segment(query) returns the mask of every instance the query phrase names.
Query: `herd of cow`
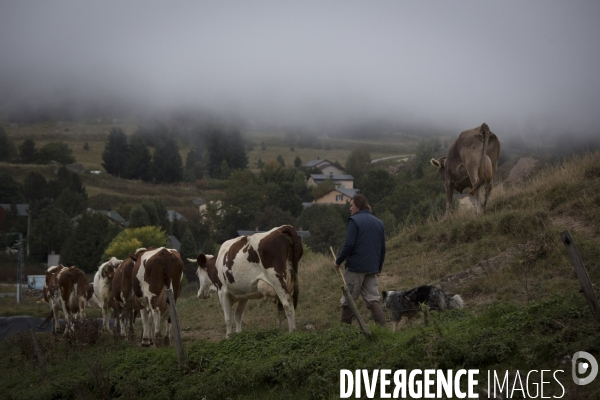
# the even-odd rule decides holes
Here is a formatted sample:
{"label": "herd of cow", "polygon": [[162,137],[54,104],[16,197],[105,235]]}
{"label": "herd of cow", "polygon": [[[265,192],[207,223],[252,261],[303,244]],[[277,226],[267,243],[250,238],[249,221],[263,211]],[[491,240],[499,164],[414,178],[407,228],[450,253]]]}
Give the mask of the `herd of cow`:
{"label": "herd of cow", "polygon": [[[136,313],[140,312],[143,326],[142,346],[150,346],[162,337],[161,326],[165,321],[164,336],[165,343],[170,338],[171,324],[167,301],[166,290],[172,289],[175,301],[180,295],[184,264],[177,249],[157,248],[141,248],[124,260],[119,260],[114,257],[101,265],[95,275],[93,283],[88,283],[85,275],[78,267],[52,266],[47,270],[42,299],[51,306],[54,321],[53,332],[59,332],[59,311],[65,314],[65,335],[75,329],[74,318],[85,318],[85,306],[94,306],[102,309],[103,320],[102,331],[110,331],[110,318],[114,311],[116,333],[132,338]],[[209,298],[211,291],[217,291],[224,312],[228,336],[231,331],[231,308],[234,303],[239,302],[235,313],[236,331],[240,331],[246,304],[249,299],[273,297],[277,299],[281,313],[287,316],[290,331],[295,329],[295,309],[298,299],[298,263],[303,251],[302,243],[293,226],[284,225],[268,232],[236,238],[223,243],[217,257],[200,253],[197,260],[187,259],[191,262],[197,262],[200,285],[198,298]]]}
{"label": "herd of cow", "polygon": [[[166,290],[172,288],[175,301],[180,294],[183,271],[183,262],[177,250],[162,248],[140,248],[125,260],[111,259],[100,266],[93,283],[88,284],[84,273],[76,267],[52,266],[47,271],[43,297],[53,310],[54,330],[58,332],[58,312],[62,310],[66,320],[65,334],[74,329],[73,319],[77,316],[85,317],[85,307],[89,304],[102,308],[104,330],[108,332],[111,310],[115,312],[116,328],[124,337],[128,328],[132,338],[136,312],[141,312],[143,327],[142,346],[149,346],[161,337],[161,322],[166,321],[164,337],[168,342],[171,326],[167,303]],[[241,331],[243,317],[248,300],[258,298],[274,298],[280,310],[278,322],[287,316],[289,331],[295,330],[295,310],[299,297],[298,264],[303,252],[302,242],[292,226],[284,225],[268,232],[239,237],[223,243],[217,256],[200,253],[196,260],[187,260],[198,264],[199,291],[198,298],[209,298],[212,290],[217,292],[224,313],[227,336],[232,332],[232,305],[238,303],[234,317],[237,332]],[[444,178],[446,193],[446,211],[443,220],[449,217],[453,192],[471,188],[469,195],[477,214],[483,214],[492,188],[492,181],[497,169],[500,152],[500,144],[497,137],[485,123],[478,127],[462,132],[449,148],[448,156],[430,160]]]}

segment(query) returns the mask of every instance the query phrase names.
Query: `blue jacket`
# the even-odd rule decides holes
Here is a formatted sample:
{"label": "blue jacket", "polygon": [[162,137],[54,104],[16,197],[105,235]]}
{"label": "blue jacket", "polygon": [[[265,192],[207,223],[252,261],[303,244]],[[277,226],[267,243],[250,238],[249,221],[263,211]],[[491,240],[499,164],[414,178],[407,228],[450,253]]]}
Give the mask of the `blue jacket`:
{"label": "blue jacket", "polygon": [[361,210],[349,218],[345,243],[336,260],[336,264],[339,265],[345,260],[347,269],[353,272],[370,273],[377,273],[381,272],[386,252],[384,230],[384,225],[382,221],[372,215],[370,211],[366,210]]}

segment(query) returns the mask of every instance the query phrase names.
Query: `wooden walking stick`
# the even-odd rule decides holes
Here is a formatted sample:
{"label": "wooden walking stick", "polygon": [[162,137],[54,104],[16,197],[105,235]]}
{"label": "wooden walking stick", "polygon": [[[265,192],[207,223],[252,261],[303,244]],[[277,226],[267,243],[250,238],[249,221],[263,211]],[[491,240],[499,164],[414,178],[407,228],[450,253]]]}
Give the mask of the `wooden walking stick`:
{"label": "wooden walking stick", "polygon": [[[363,332],[367,337],[371,338],[371,334],[366,324],[362,318],[361,314],[360,314],[351,294],[350,293],[347,287],[347,284],[341,269],[338,269],[342,278],[344,284],[341,288],[343,295],[346,299],[350,306],[358,322],[360,327]],[[335,264],[336,256],[331,246],[330,245],[330,250],[332,254]]]}

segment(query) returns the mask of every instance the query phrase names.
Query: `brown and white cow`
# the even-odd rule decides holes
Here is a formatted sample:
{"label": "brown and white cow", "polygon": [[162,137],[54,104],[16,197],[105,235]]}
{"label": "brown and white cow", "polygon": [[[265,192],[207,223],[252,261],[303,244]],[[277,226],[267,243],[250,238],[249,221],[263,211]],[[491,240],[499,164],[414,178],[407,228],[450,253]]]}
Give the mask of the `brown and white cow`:
{"label": "brown and white cow", "polygon": [[234,316],[237,332],[241,332],[243,316],[248,300],[269,297],[276,298],[282,306],[288,321],[288,328],[291,333],[295,328],[295,311],[299,295],[298,272],[298,263],[303,253],[302,243],[295,229],[288,224],[263,233],[257,233],[251,236],[243,236],[223,242],[217,257],[200,253],[197,258],[200,287],[198,297],[209,298],[212,285],[216,286],[220,302],[224,312],[227,336],[232,332],[232,304],[238,303]]}
{"label": "brown and white cow", "polygon": [[[67,268],[65,267],[60,270],[56,276],[58,287],[60,294],[60,301],[65,318],[65,334],[74,329],[73,320],[79,313],[79,318],[85,318],[85,307],[87,303],[87,299],[88,283],[84,273],[79,269],[73,266]],[[56,320],[57,315],[54,316]]]}
{"label": "brown and white cow", "polygon": [[103,322],[102,331],[110,331],[110,327],[111,309],[113,305],[113,299],[112,284],[115,271],[122,261],[113,256],[110,260],[102,264],[101,265],[95,275],[93,284],[95,295],[99,301],[102,310]]}
{"label": "brown and white cow", "polygon": [[[125,336],[128,327],[129,337],[133,341],[134,335],[134,326],[136,309],[140,309],[139,304],[135,298],[133,291],[132,275],[135,262],[130,256],[121,263],[115,271],[112,283],[112,291],[115,302],[116,323],[121,332],[121,336]],[[140,247],[132,257],[136,259],[147,250]]]}
{"label": "brown and white cow", "polygon": [[500,154],[500,143],[496,135],[490,131],[488,125],[484,123],[479,127],[464,131],[454,141],[449,148],[447,156],[437,159],[431,159],[431,164],[438,168],[445,182],[446,200],[446,211],[442,221],[444,221],[449,217],[453,195],[455,189],[460,193],[467,188],[471,188],[468,194],[477,215],[483,214],[492,189],[492,180],[496,173]]}
{"label": "brown and white cow", "polygon": [[62,310],[62,306],[60,292],[57,277],[58,273],[65,267],[61,265],[49,267],[46,272],[46,278],[43,290],[43,300],[50,305],[53,317],[48,317],[47,322],[51,318],[54,320],[53,329],[53,333],[57,333],[59,329],[59,311]]}
{"label": "brown and white cow", "polygon": [[[183,263],[177,250],[161,247],[153,250],[147,250],[140,255],[134,255],[136,261],[132,273],[133,291],[140,304],[143,328],[142,346],[149,346],[161,338],[160,326],[163,319],[167,320],[165,332],[165,342],[169,340],[171,329],[171,323],[168,306],[166,299],[166,289],[172,289],[175,301],[179,296],[181,289],[181,283],[183,275]],[[151,329],[154,323],[154,330]]]}

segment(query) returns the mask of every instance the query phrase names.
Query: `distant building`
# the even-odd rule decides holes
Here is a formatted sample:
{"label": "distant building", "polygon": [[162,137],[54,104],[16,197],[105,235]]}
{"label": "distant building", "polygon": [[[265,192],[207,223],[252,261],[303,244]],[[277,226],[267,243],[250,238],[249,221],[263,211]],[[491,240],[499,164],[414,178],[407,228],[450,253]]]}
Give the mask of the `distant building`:
{"label": "distant building", "polygon": [[[17,216],[22,217],[26,217],[28,216],[29,208],[29,204],[16,204],[17,212],[18,212]],[[0,208],[1,207],[6,211],[10,212],[11,210],[11,204],[0,204]]]}
{"label": "distant building", "polygon": [[187,221],[187,218],[182,215],[174,210],[167,210],[169,222],[173,222],[175,219],[185,221]]}
{"label": "distant building", "polygon": [[304,207],[310,206],[316,204],[338,204],[342,205],[350,202],[350,201],[359,191],[359,189],[349,189],[339,188],[337,189],[333,189],[328,192],[324,195],[316,199],[311,203],[303,203]]}
{"label": "distant building", "polygon": [[336,188],[349,189],[353,189],[354,185],[354,179],[352,175],[335,175],[331,173],[327,175],[323,174],[311,174],[307,180],[307,186],[312,187],[317,186],[322,183],[327,179],[333,180]]}
{"label": "distant building", "polygon": [[113,210],[92,210],[92,212],[95,212],[100,213],[104,215],[111,220],[125,227],[129,226],[128,225],[128,221],[125,220],[117,211]]}
{"label": "distant building", "polygon": [[169,247],[178,251],[180,250],[181,244],[179,240],[174,236],[173,235],[169,235],[168,237]]}
{"label": "distant building", "polygon": [[336,163],[325,159],[321,160],[322,159],[315,159],[317,160],[312,160],[303,165],[303,167],[308,168],[317,168],[321,170],[323,174],[327,175],[331,174],[338,175],[342,175],[345,171],[343,167]]}

